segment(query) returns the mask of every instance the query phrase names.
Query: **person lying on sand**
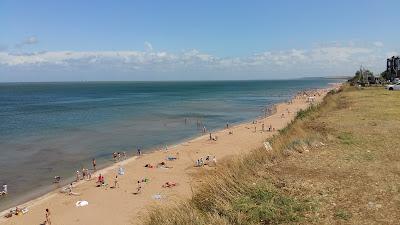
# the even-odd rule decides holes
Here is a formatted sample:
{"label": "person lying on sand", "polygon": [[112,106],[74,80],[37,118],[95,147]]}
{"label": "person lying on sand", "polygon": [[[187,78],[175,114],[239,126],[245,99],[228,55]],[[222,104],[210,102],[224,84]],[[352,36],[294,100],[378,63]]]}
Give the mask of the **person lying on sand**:
{"label": "person lying on sand", "polygon": [[169,188],[174,187],[178,184],[174,182],[165,182],[165,184],[161,186],[164,188]]}
{"label": "person lying on sand", "polygon": [[147,164],[143,167],[149,168],[153,168],[155,167],[150,164]]}
{"label": "person lying on sand", "polygon": [[16,207],[15,209],[11,209],[9,212],[4,215],[5,218],[9,218],[13,216],[11,215],[20,215],[24,214],[28,212],[28,209],[26,207],[22,208]]}
{"label": "person lying on sand", "polygon": [[173,167],[167,166],[165,162],[162,162],[157,164],[157,168],[171,168]]}
{"label": "person lying on sand", "polygon": [[74,192],[73,191],[73,185],[71,182],[67,189],[68,196],[69,195],[79,196],[81,194]]}

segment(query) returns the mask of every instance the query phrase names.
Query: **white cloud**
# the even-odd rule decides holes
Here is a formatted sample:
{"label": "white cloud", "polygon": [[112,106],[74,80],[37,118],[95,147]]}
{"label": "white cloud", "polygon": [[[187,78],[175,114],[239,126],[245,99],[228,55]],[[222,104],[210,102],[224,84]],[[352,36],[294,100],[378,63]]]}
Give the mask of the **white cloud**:
{"label": "white cloud", "polygon": [[141,71],[172,72],[181,70],[188,71],[192,70],[199,71],[207,70],[212,71],[248,72],[255,71],[268,73],[272,71],[276,73],[283,71],[293,74],[299,73],[317,75],[328,74],[351,73],[355,70],[362,64],[377,72],[384,69],[386,57],[386,53],[379,51],[370,44],[369,47],[358,47],[354,44],[350,45],[341,45],[339,44],[319,46],[309,49],[295,49],[276,51],[267,51],[244,57],[226,57],[222,58],[201,52],[197,50],[192,50],[175,53],[160,51],[155,51],[149,42],[145,42],[146,51],[62,51],[42,52],[19,54],[15,54],[7,52],[0,52],[0,67],[17,68],[37,68],[44,70],[48,67],[54,67],[73,69],[86,70],[104,68],[110,68],[116,71]]}
{"label": "white cloud", "polygon": [[23,46],[37,44],[38,42],[38,41],[37,37],[33,36],[29,36],[31,37],[28,37],[19,43],[18,43],[14,46],[17,48],[25,47]]}

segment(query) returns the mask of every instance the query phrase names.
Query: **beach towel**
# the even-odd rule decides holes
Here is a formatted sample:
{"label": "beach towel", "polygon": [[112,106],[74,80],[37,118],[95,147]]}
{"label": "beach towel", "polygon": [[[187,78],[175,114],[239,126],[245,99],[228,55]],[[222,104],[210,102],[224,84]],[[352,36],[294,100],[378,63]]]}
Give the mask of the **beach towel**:
{"label": "beach towel", "polygon": [[89,203],[88,202],[83,200],[84,201],[77,201],[75,205],[77,206],[75,207],[80,207],[87,206]]}
{"label": "beach towel", "polygon": [[118,172],[119,175],[124,175],[124,173],[125,173],[123,168],[121,167],[119,167]]}
{"label": "beach towel", "polygon": [[172,161],[177,159],[177,157],[169,156],[168,155],[167,160]]}
{"label": "beach towel", "polygon": [[161,195],[160,194],[157,194],[152,196],[153,198],[153,199],[157,200],[161,200]]}

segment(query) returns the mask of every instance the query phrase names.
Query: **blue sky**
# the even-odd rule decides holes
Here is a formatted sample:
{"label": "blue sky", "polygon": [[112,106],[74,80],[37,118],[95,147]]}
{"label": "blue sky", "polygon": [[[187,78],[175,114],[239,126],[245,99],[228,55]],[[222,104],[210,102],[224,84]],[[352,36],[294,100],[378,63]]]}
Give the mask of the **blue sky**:
{"label": "blue sky", "polygon": [[0,5],[0,81],[107,80],[242,79],[273,79],[306,76],[347,75],[355,70],[362,64],[376,72],[384,70],[386,56],[399,52],[398,36],[400,32],[396,23],[400,1],[323,1],[287,1],[132,1],[37,1],[1,0]]}

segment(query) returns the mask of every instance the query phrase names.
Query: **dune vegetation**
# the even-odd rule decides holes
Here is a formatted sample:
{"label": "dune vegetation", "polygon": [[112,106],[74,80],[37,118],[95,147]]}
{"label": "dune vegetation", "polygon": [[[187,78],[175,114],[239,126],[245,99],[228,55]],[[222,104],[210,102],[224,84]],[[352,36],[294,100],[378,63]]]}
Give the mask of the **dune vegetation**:
{"label": "dune vegetation", "polygon": [[368,88],[362,89],[346,86],[336,92],[330,92],[320,104],[299,112],[292,123],[268,140],[272,146],[272,150],[268,151],[263,148],[255,149],[249,154],[226,160],[218,165],[217,169],[198,175],[200,183],[194,187],[192,198],[166,206],[151,208],[143,221],[145,225],[194,224],[198,225],[215,224],[345,224],[396,224],[400,219],[400,140],[396,135],[400,128],[400,92],[390,92],[381,88]]}

